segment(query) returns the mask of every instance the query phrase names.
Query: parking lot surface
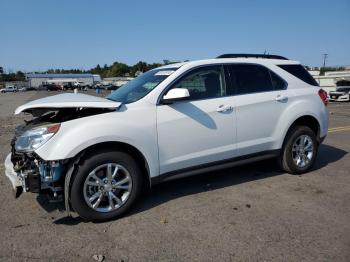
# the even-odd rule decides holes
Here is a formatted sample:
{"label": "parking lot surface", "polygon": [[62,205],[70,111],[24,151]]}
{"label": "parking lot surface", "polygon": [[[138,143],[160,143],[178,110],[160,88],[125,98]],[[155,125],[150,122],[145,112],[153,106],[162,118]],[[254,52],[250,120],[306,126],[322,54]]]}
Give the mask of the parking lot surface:
{"label": "parking lot surface", "polygon": [[22,122],[25,116],[13,116],[14,109],[25,102],[37,98],[54,94],[43,91],[0,95],[0,222],[0,261],[94,261],[93,255],[100,255],[106,261],[293,261],[350,261],[350,103],[334,103],[329,105],[330,115],[330,131],[324,143],[320,148],[316,164],[311,173],[300,176],[296,176],[280,172],[274,161],[266,161],[182,179],[158,185],[148,192],[130,213],[121,219],[105,223],[87,223],[78,218],[66,218],[62,203],[51,203],[44,197],[39,197],[35,194],[24,194],[18,199],[14,199],[9,181],[4,175],[3,161],[10,148],[10,143],[15,126]]}

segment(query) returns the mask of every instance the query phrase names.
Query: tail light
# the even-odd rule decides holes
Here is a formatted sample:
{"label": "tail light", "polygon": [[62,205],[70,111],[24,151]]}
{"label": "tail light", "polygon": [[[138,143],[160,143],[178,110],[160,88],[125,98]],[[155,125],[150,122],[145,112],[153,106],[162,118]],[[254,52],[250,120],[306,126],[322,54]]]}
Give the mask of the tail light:
{"label": "tail light", "polygon": [[326,91],[322,89],[320,89],[318,93],[320,98],[324,104],[326,107],[328,103],[328,96]]}

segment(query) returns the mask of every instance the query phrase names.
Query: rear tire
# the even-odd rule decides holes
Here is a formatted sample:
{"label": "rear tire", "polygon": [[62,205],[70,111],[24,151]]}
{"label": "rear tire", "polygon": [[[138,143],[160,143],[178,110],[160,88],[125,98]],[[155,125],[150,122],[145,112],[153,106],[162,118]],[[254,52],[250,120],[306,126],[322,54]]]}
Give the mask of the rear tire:
{"label": "rear tire", "polygon": [[306,126],[293,126],[289,131],[286,136],[285,140],[279,160],[279,164],[282,169],[286,172],[293,174],[301,174],[305,173],[310,170],[314,163],[317,155],[318,148],[318,144],[317,140],[316,135],[313,130]]}
{"label": "rear tire", "polygon": [[83,218],[88,221],[101,222],[117,218],[126,213],[136,201],[142,190],[142,173],[136,161],[129,155],[123,152],[117,151],[101,151],[94,154],[88,155],[84,160],[73,179],[70,192],[71,200],[71,204],[74,210]]}

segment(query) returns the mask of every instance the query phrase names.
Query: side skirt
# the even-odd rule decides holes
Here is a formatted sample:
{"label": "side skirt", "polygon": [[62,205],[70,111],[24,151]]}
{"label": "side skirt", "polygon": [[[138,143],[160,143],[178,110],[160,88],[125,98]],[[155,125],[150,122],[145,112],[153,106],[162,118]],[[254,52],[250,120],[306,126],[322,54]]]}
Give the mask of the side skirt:
{"label": "side skirt", "polygon": [[232,167],[242,165],[249,163],[258,161],[272,158],[280,156],[280,150],[269,150],[271,151],[266,151],[247,155],[233,158],[204,164],[177,170],[162,174],[158,176],[151,178],[151,184],[153,185],[161,183],[167,181],[171,180],[190,176],[200,174]]}

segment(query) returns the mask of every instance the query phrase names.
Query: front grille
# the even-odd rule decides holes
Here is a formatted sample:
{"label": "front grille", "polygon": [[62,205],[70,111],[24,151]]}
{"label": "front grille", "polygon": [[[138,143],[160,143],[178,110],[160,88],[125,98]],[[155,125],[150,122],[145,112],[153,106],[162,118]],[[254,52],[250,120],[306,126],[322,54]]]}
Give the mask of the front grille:
{"label": "front grille", "polygon": [[333,99],[338,99],[339,97],[345,95],[343,94],[330,94],[330,98]]}

